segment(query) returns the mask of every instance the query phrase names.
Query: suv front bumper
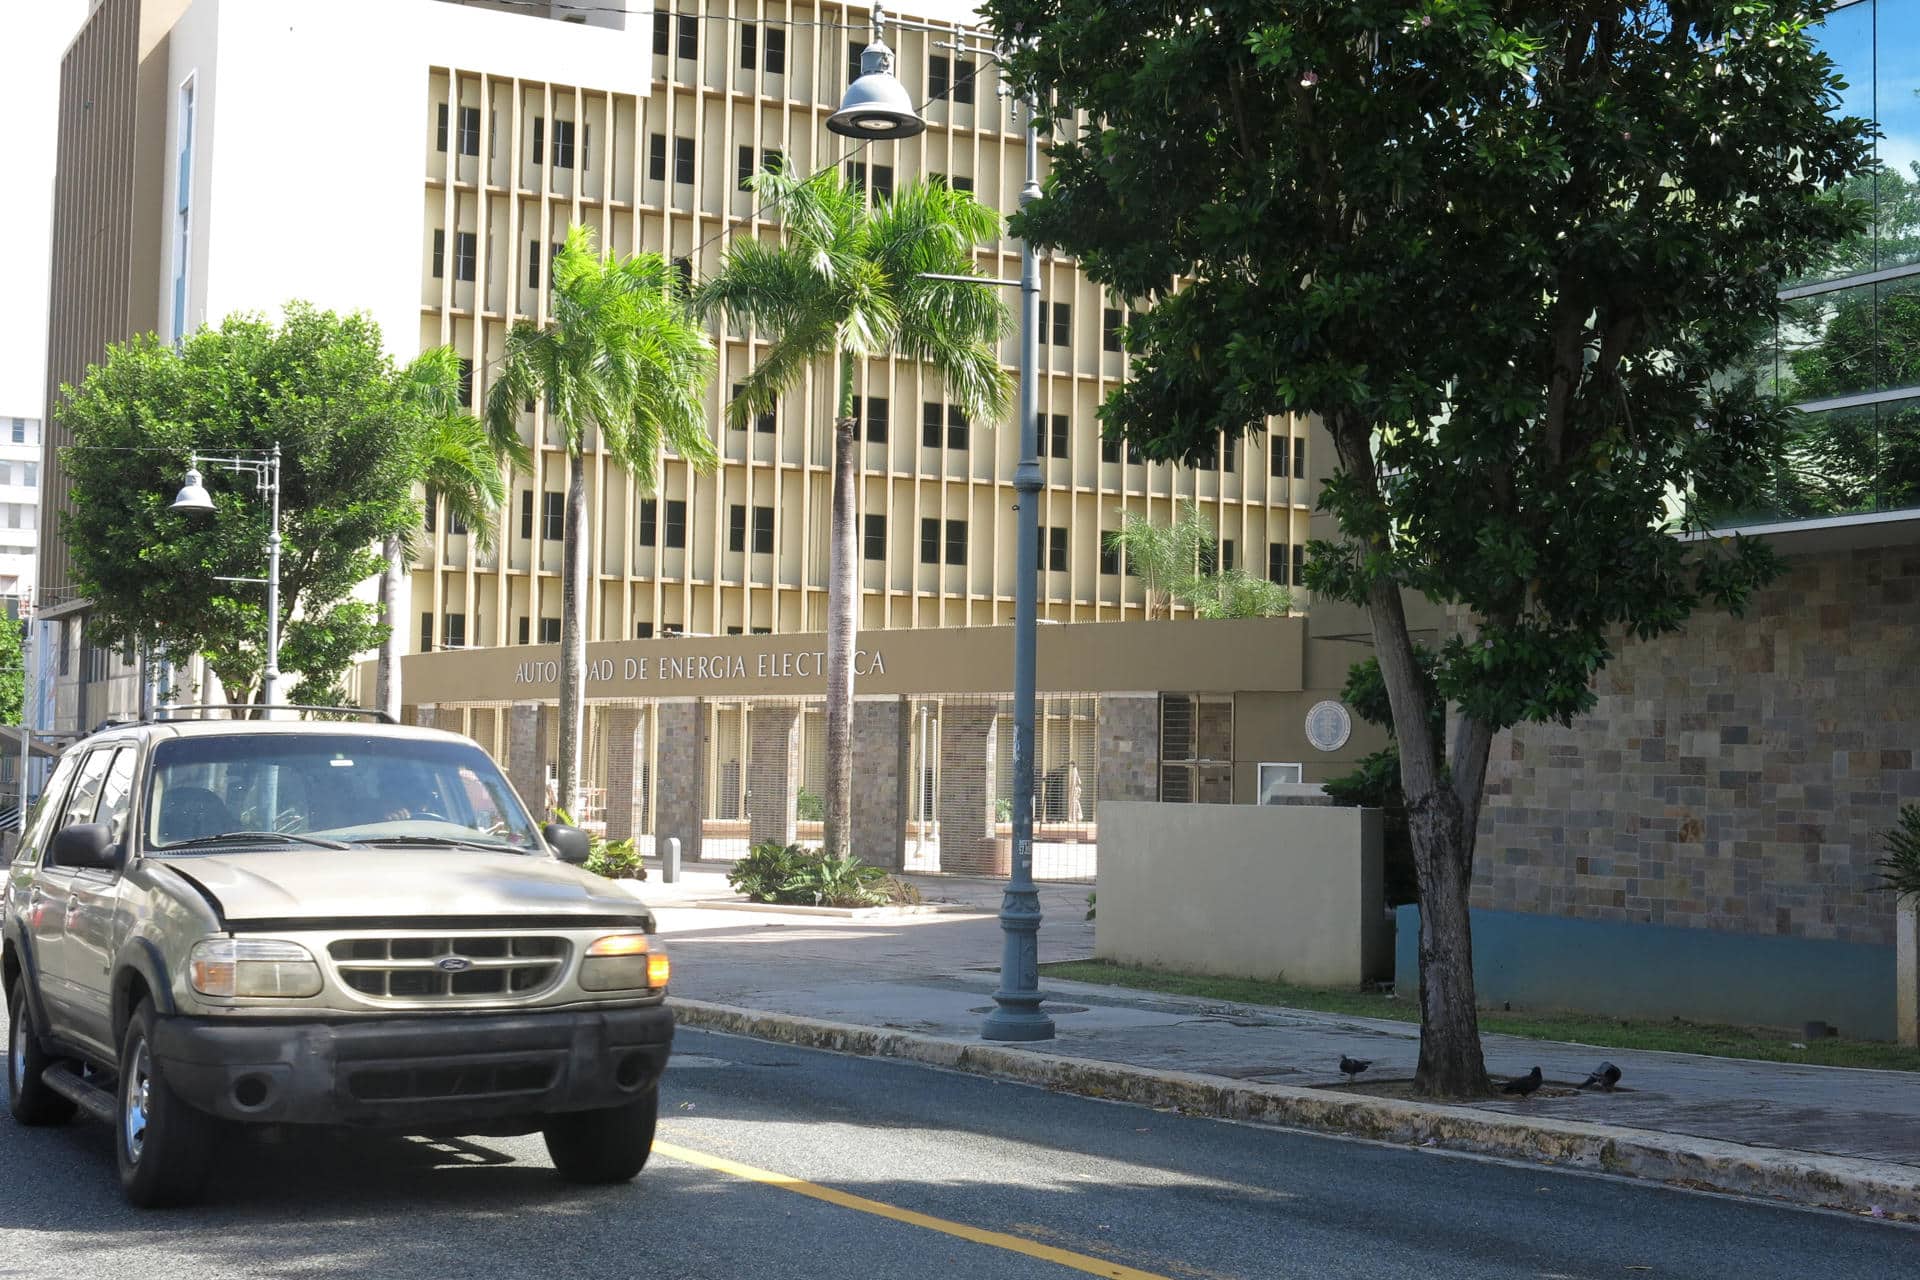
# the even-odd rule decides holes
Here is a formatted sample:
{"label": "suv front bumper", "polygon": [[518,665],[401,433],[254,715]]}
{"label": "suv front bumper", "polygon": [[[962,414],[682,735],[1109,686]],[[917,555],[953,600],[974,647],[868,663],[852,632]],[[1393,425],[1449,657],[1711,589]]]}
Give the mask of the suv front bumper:
{"label": "suv front bumper", "polygon": [[230,1023],[178,1017],[160,1019],[152,1047],[164,1080],[189,1105],[224,1118],[247,1123],[339,1124],[410,1131],[446,1130],[470,1122],[483,1129],[537,1120],[540,1116],[610,1107],[634,1101],[657,1084],[670,1052],[674,1026],[670,1008],[658,1006],[484,1015],[440,1015],[323,1023]]}

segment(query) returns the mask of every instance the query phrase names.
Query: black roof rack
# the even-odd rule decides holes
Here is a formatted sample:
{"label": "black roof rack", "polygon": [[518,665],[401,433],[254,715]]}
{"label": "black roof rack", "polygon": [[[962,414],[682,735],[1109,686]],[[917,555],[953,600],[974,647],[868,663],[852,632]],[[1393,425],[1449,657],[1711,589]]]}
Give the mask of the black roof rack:
{"label": "black roof rack", "polygon": [[262,704],[252,703],[230,704],[184,704],[155,708],[155,719],[127,723],[156,723],[163,712],[167,718],[174,718],[178,712],[236,711],[253,712],[260,711],[293,711],[323,713],[341,716],[364,717],[386,724],[398,724],[397,720],[385,711],[372,708],[310,704]]}

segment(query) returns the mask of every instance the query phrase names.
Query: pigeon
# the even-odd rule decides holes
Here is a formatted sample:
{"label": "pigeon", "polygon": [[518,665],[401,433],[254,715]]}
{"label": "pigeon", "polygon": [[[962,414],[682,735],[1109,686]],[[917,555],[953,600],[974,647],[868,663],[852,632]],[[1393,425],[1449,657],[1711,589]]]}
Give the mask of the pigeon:
{"label": "pigeon", "polygon": [[1579,1087],[1583,1090],[1597,1085],[1607,1092],[1612,1092],[1621,1078],[1622,1073],[1620,1068],[1610,1062],[1603,1062],[1585,1080]]}
{"label": "pigeon", "polygon": [[1362,1060],[1343,1055],[1340,1060],[1339,1066],[1342,1073],[1346,1075],[1351,1083],[1357,1075],[1363,1073],[1369,1069],[1372,1064],[1372,1060]]}
{"label": "pigeon", "polygon": [[1516,1094],[1526,1098],[1539,1089],[1543,1080],[1541,1068],[1536,1064],[1528,1075],[1514,1078],[1506,1082],[1502,1089],[1505,1094]]}

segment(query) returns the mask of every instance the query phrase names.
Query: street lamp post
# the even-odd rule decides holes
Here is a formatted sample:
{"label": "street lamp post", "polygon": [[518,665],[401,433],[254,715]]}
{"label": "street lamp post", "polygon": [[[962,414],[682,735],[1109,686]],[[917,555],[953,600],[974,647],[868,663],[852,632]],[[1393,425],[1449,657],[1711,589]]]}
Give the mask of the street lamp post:
{"label": "street lamp post", "polygon": [[271,512],[267,578],[217,577],[222,582],[264,584],[266,588],[266,652],[261,694],[269,717],[281,701],[279,659],[280,530],[281,450],[277,443],[263,456],[192,456],[189,468],[171,510],[190,512],[212,512],[215,505],[203,485],[199,467],[202,462],[254,478],[259,493],[268,498]]}
{"label": "street lamp post", "polygon": [[[1038,456],[1039,277],[1033,244],[1022,240],[1020,381],[1018,402],[1020,454],[1012,482],[1017,496],[1013,765],[1012,770],[1012,866],[999,917],[1004,938],[1000,985],[993,995],[997,1007],[984,1019],[981,1034],[987,1040],[1023,1042],[1051,1039],[1056,1034],[1053,1020],[1039,1008],[1044,998],[1038,988],[1037,934],[1042,918],[1033,872],[1033,826],[1039,492],[1044,482]],[[923,126],[891,72],[891,54],[881,40],[882,8],[874,5],[874,40],[863,59],[863,75],[850,87],[842,106],[826,123],[832,132],[858,138],[905,136],[881,130],[904,126],[896,117],[877,114],[873,104],[906,102],[917,133]],[[1034,126],[1035,104],[1027,99],[1026,178],[1019,198],[1022,209],[1039,197],[1037,132]],[[944,277],[992,285],[1010,285],[1014,282],[982,277]],[[963,51],[995,59],[995,50],[969,47]],[[869,60],[876,48],[886,56]]]}

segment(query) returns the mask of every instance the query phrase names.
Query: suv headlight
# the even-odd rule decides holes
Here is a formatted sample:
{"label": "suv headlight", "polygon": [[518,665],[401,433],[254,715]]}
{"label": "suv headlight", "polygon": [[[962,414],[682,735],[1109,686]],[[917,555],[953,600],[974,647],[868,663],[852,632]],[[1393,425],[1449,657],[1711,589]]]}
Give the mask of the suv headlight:
{"label": "suv headlight", "polygon": [[189,953],[189,975],[193,990],[210,997],[312,997],[322,991],[322,972],[312,954],[298,944],[273,939],[216,938],[199,941]]}
{"label": "suv headlight", "polygon": [[582,962],[579,981],[582,988],[591,991],[643,990],[664,988],[668,985],[669,963],[666,953],[655,948],[647,935],[640,933],[606,935],[589,944]]}

